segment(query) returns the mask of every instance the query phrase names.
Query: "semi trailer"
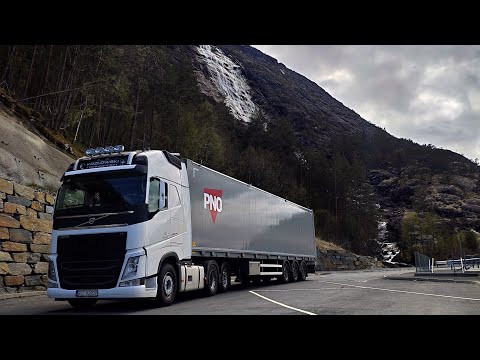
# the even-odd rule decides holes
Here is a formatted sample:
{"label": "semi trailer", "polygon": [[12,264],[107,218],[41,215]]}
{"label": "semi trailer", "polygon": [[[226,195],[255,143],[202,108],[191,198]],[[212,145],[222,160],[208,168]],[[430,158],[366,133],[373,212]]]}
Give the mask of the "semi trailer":
{"label": "semi trailer", "polygon": [[172,305],[178,293],[201,289],[207,297],[230,289],[232,278],[244,284],[277,281],[283,283],[305,280],[315,269],[314,217],[311,210],[197,163],[165,150],[125,151],[122,145],[87,150],[86,155],[73,162],[64,174],[54,207],[52,239],[48,275],[48,297],[58,300],[67,300],[72,306],[80,308],[93,306],[98,299],[152,298],[161,306]]}

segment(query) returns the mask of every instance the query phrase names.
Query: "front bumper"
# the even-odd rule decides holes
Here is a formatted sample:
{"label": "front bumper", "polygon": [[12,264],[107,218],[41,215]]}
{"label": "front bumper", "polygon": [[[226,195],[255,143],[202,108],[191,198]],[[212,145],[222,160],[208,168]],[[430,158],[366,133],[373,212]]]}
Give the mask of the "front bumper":
{"label": "front bumper", "polygon": [[[119,287],[108,289],[98,289],[98,297],[92,297],[98,299],[115,299],[138,298],[154,298],[156,295],[156,288],[148,288],[144,285],[140,285],[138,286],[123,287]],[[47,288],[47,296],[50,298],[61,299],[65,299],[80,298],[76,296],[76,290],[69,290],[58,288]],[[83,298],[88,298],[86,297],[80,297]]]}

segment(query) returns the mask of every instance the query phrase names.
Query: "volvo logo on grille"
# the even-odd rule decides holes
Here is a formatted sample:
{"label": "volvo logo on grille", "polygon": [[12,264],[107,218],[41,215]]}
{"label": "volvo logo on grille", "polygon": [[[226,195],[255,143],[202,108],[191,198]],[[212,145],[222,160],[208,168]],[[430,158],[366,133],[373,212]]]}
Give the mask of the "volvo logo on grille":
{"label": "volvo logo on grille", "polygon": [[90,225],[93,225],[96,219],[92,217],[92,218],[89,219],[88,222]]}

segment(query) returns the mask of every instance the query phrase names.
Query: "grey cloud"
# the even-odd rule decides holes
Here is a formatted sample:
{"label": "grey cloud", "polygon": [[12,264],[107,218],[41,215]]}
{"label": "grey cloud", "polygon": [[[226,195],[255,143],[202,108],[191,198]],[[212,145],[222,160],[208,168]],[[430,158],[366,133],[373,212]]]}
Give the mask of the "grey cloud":
{"label": "grey cloud", "polygon": [[288,67],[316,82],[333,96],[371,122],[386,128],[392,135],[408,138],[420,143],[431,143],[438,147],[447,148],[461,152],[470,159],[480,158],[480,46],[438,45],[389,45],[385,46],[367,45],[335,46],[313,45],[270,45],[266,46],[254,45],[259,49],[272,56]]}

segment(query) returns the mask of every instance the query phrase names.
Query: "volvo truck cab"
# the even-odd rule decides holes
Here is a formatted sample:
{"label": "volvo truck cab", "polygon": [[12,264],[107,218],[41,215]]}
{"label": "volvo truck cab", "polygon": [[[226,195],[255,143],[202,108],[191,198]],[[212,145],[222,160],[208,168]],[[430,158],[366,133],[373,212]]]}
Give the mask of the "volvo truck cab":
{"label": "volvo truck cab", "polygon": [[[53,226],[48,296],[57,300],[66,299],[75,307],[91,306],[97,299],[134,298],[145,297],[156,298],[161,302],[168,302],[169,296],[177,287],[172,282],[177,282],[179,259],[189,258],[191,254],[191,236],[189,230],[189,204],[188,179],[185,175],[185,164],[173,155],[165,151],[125,152],[123,146],[93,149],[72,164],[63,177],[56,201]],[[160,293],[157,278],[160,271],[159,266],[165,259],[171,266],[160,282]]]}

